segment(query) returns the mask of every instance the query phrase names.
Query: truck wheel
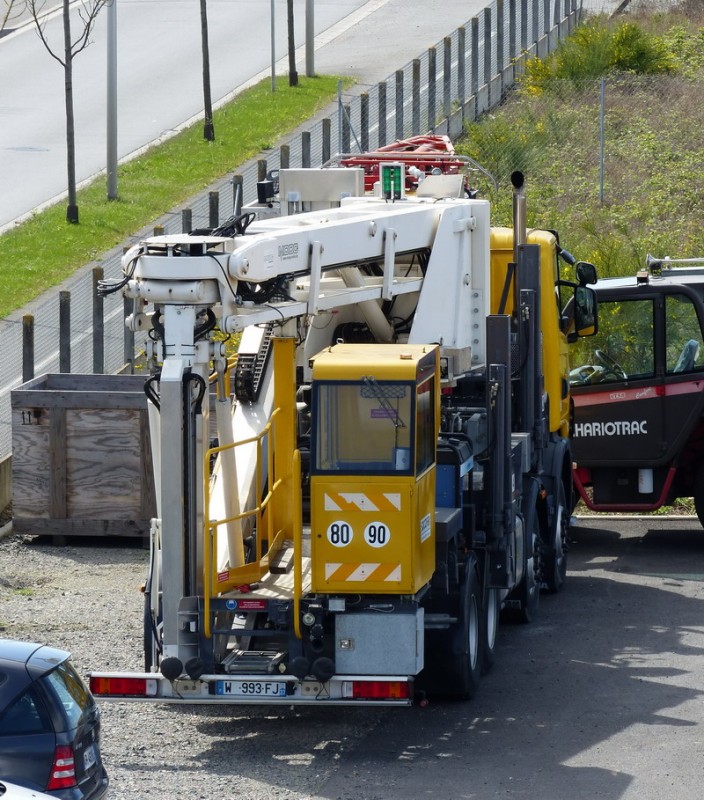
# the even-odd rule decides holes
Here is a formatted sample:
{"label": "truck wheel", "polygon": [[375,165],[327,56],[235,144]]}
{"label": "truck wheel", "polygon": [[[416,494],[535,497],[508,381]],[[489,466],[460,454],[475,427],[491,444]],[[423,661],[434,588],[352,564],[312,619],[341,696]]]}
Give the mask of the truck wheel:
{"label": "truck wheel", "polygon": [[543,577],[546,589],[553,593],[559,592],[565,582],[567,565],[567,538],[570,521],[570,515],[566,501],[564,485],[562,481],[558,479],[556,484],[555,507],[553,517],[546,531],[546,540],[542,555],[543,559]]}
{"label": "truck wheel", "polygon": [[457,616],[457,622],[445,631],[425,631],[425,666],[418,682],[419,687],[431,695],[456,700],[470,700],[476,693],[480,680],[482,668],[482,649],[483,633],[481,595],[475,559],[470,557],[466,569],[466,578],[460,583],[460,596],[455,598],[454,612]]}
{"label": "truck wheel", "polygon": [[538,530],[537,509],[529,496],[524,513],[524,563],[523,576],[519,584],[511,593],[509,598],[510,602],[505,615],[509,620],[522,623],[531,623],[537,615],[540,595],[540,586],[538,578],[540,567],[541,548]]}
{"label": "truck wheel", "polygon": [[500,602],[499,589],[492,588],[486,590],[483,607],[482,650],[482,673],[485,674],[490,671],[495,661],[495,652],[497,632],[499,623]]}
{"label": "truck wheel", "polygon": [[482,653],[482,637],[481,594],[475,561],[472,557],[467,563],[465,582],[461,585],[462,603],[457,627],[454,633],[453,653],[450,665],[450,679],[453,697],[460,700],[466,700],[474,697],[478,689],[483,662]]}

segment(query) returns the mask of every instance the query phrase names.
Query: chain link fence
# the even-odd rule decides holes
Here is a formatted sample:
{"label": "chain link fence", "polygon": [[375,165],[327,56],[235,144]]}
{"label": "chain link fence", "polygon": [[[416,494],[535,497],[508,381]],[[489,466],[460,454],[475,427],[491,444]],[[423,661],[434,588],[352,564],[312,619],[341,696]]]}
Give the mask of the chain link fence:
{"label": "chain link fence", "polygon": [[510,224],[510,192],[506,191],[512,171],[521,169],[527,180],[529,224],[559,229],[569,248],[579,247],[579,257],[596,263],[601,276],[634,274],[643,265],[646,254],[694,257],[704,256],[704,236],[698,222],[704,213],[704,197],[698,180],[704,169],[704,76],[626,74],[589,81],[555,81],[544,84],[539,92],[528,83],[506,98],[500,115],[489,115],[467,128],[458,148],[487,168],[497,180],[498,191],[478,175],[476,183],[481,195],[491,198],[495,222]]}
{"label": "chain link fence", "polygon": [[[282,147],[268,151],[240,168],[243,204],[256,200],[256,184],[265,158],[267,171],[281,168],[283,159],[289,167],[320,166],[336,151],[359,152],[416,134],[436,131],[458,138],[467,123],[501,102],[524,58],[529,54],[544,56],[577,25],[582,10],[577,0],[493,0],[484,10],[406,66],[373,87],[358,87],[340,98],[338,105],[311,121],[307,131],[295,135]],[[71,292],[71,371],[76,373],[93,371],[92,328],[86,325],[94,297],[91,268],[84,268],[61,288]],[[0,459],[11,451],[10,392],[23,382],[22,313],[18,313],[0,322],[5,367],[0,392]],[[37,299],[26,311],[34,316],[34,375],[59,371],[59,290]],[[125,366],[124,308],[121,296],[106,297],[104,328],[104,372],[118,372]],[[229,175],[189,202],[193,229],[211,225],[211,192],[218,192],[219,222],[229,218],[235,205],[235,184]],[[122,247],[107,253],[99,262],[106,278],[120,278]],[[182,231],[183,209],[176,209],[153,223],[170,233]],[[135,235],[127,245],[145,237],[150,232],[146,229]],[[144,337],[135,336],[134,348],[143,348]]]}

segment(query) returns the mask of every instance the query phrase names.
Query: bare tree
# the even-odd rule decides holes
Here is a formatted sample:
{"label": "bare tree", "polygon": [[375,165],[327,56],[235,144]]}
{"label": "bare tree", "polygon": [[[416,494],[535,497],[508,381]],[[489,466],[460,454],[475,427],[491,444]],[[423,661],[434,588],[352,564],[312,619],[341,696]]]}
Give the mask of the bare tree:
{"label": "bare tree", "polygon": [[51,56],[63,66],[64,74],[66,121],[68,200],[66,218],[69,223],[79,223],[76,186],[75,135],[73,92],[73,59],[90,44],[90,36],[98,14],[108,0],[80,0],[77,10],[81,25],[80,34],[72,40],[70,16],[70,0],[62,0],[63,12],[63,49],[57,52],[47,38],[46,27],[47,19],[45,11],[47,0],[26,0],[27,8],[34,21],[40,39]]}
{"label": "bare tree", "polygon": [[215,137],[213,119],[213,113],[211,95],[210,72],[208,33],[207,8],[207,0],[200,0],[202,45],[202,59],[204,106],[204,139],[208,141],[214,141]]}
{"label": "bare tree", "polygon": [[294,21],[294,15],[293,0],[287,0],[287,22],[288,44],[289,78],[289,86],[294,87],[298,85],[298,75],[295,62],[295,44]]}
{"label": "bare tree", "polygon": [[9,29],[14,21],[20,18],[25,6],[25,0],[3,0],[0,3],[0,36],[7,29]]}

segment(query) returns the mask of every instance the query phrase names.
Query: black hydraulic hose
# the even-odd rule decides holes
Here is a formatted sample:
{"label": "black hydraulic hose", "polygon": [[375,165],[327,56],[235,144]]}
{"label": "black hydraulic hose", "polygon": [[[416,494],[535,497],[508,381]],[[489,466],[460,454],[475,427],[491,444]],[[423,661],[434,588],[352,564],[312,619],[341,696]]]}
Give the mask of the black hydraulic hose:
{"label": "black hydraulic hose", "polygon": [[157,375],[151,376],[145,381],[144,388],[145,394],[158,410],[160,410],[160,397],[157,390],[154,388],[154,384],[158,384],[160,380],[161,375],[159,372]]}

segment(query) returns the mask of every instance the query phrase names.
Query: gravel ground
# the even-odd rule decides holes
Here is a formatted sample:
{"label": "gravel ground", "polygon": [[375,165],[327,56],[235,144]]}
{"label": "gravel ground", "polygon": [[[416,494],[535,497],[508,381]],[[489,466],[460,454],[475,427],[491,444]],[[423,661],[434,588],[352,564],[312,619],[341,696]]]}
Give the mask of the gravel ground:
{"label": "gravel ground", "polygon": [[[327,779],[344,753],[370,733],[389,712],[384,710],[247,707],[189,707],[102,702],[102,753],[111,781],[110,800],[139,800],[143,798],[193,799],[298,800],[312,796]],[[72,651],[74,663],[84,676],[89,670],[138,670],[142,668],[142,596],[139,589],[146,573],[147,552],[138,541],[106,539],[70,540],[67,546],[56,546],[48,539],[7,535],[0,539],[0,636],[46,643]]]}

